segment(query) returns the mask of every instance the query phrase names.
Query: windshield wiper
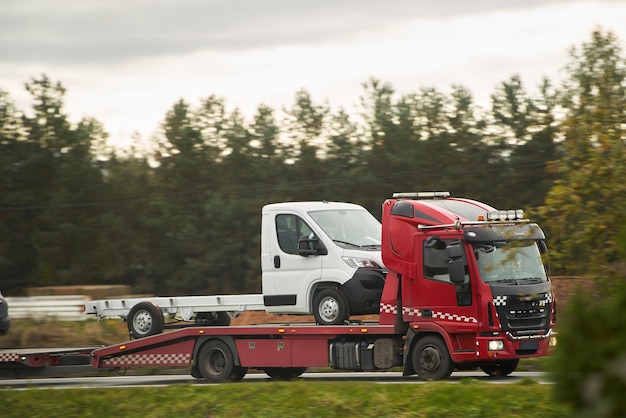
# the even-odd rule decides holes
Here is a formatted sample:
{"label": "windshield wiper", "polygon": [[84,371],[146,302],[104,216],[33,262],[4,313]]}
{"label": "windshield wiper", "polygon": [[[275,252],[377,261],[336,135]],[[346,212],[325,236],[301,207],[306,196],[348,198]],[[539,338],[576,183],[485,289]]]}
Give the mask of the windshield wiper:
{"label": "windshield wiper", "polygon": [[359,248],[363,247],[360,245],[345,241],[338,240],[334,240],[332,241],[341,244],[343,244]]}
{"label": "windshield wiper", "polygon": [[519,284],[518,281],[518,279],[514,279],[508,278],[510,279],[502,279],[488,282],[491,283],[508,283]]}
{"label": "windshield wiper", "polygon": [[524,278],[518,279],[516,280],[525,281],[531,281],[535,283],[541,283],[544,281],[539,277],[526,277]]}

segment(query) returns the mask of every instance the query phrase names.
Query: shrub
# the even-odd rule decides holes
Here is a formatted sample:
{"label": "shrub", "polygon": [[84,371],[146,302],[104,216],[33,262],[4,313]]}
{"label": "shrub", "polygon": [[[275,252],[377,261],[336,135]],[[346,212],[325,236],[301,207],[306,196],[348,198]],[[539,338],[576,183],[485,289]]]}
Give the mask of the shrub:
{"label": "shrub", "polygon": [[599,298],[594,298],[580,291],[574,295],[560,319],[557,348],[549,364],[550,371],[556,384],[555,393],[557,400],[569,403],[583,415],[597,417],[626,417],[626,286],[623,281],[614,287],[612,294]]}

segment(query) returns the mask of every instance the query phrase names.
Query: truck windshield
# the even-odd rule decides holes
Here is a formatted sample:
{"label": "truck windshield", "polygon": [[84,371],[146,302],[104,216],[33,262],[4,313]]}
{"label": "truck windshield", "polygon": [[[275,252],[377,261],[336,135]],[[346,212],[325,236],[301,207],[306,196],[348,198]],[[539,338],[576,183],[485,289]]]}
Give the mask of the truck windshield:
{"label": "truck windshield", "polygon": [[530,284],[544,282],[548,280],[543,266],[539,249],[534,240],[518,240],[514,241],[506,241],[474,243],[474,251],[482,280],[487,283]]}
{"label": "truck windshield", "polygon": [[311,217],[324,232],[335,242],[339,245],[346,248],[368,248],[379,249],[381,244],[381,224],[375,217],[365,210],[324,210],[308,212]]}

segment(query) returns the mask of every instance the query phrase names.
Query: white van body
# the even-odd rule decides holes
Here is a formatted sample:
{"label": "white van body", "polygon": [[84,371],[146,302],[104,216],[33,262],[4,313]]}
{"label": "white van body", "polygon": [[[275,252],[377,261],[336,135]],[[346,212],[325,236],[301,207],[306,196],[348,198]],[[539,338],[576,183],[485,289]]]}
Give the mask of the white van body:
{"label": "white van body", "polygon": [[95,314],[98,318],[118,316],[129,322],[129,330],[135,338],[150,335],[163,327],[163,318],[155,318],[160,311],[164,317],[186,321],[194,319],[201,325],[227,325],[231,318],[246,310],[264,310],[269,313],[314,315],[317,323],[329,325],[343,323],[352,315],[378,313],[386,273],[381,258],[381,223],[364,208],[356,204],[335,202],[285,202],[265,205],[262,210],[261,243],[262,294],[139,298],[96,300],[85,303],[85,314]]}

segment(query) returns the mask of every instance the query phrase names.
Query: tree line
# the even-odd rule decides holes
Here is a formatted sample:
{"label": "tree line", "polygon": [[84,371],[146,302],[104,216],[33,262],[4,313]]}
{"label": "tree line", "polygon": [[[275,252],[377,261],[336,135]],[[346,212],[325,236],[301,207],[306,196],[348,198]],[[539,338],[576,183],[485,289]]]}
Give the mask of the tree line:
{"label": "tree line", "polygon": [[30,286],[84,284],[131,284],[135,292],[164,295],[260,292],[260,208],[267,203],[295,200],[333,200],[360,203],[380,218],[382,201],[396,191],[446,190],[457,196],[480,200],[500,208],[525,208],[547,231],[553,274],[584,274],[610,270],[617,273],[626,248],[626,226],[621,215],[626,193],[626,173],[624,165],[625,63],[618,40],[611,33],[596,30],[587,42],[571,49],[564,82],[557,84],[546,78],[530,93],[519,75],[512,76],[495,87],[488,110],[477,105],[469,89],[455,84],[447,94],[427,86],[406,94],[398,94],[391,84],[375,78],[364,81],[358,115],[315,102],[306,90],[296,91],[292,105],[279,110],[261,104],[249,120],[238,109],[227,111],[225,99],[211,94],[194,107],[182,99],[171,106],[148,147],[123,151],[111,147],[105,127],[94,117],[71,123],[63,108],[65,88],[44,74],[25,83],[34,105],[27,113],[16,107],[8,94],[0,89],[0,286],[4,294],[17,295]]}

